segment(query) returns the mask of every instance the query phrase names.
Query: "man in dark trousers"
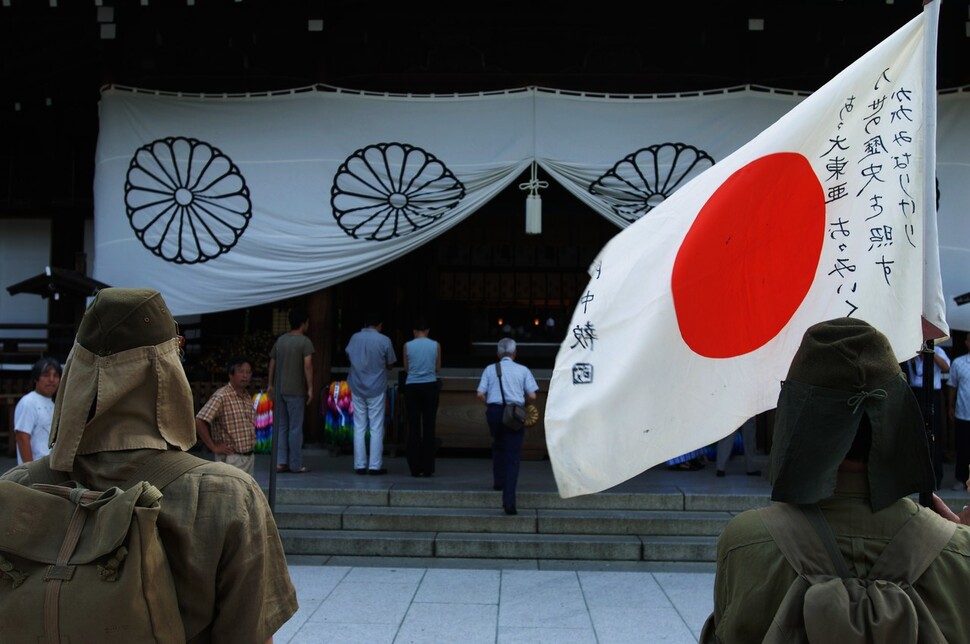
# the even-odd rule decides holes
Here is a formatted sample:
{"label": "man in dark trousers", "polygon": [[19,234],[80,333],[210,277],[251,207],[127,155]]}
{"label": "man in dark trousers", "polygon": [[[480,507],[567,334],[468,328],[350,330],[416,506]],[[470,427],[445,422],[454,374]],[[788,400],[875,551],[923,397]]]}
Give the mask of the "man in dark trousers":
{"label": "man in dark trousers", "polygon": [[517,345],[512,338],[503,338],[497,342],[497,354],[498,362],[490,365],[484,369],[477,389],[477,397],[486,404],[486,418],[492,438],[493,488],[502,492],[503,508],[506,514],[517,515],[516,500],[516,490],[521,458],[521,450],[525,432],[525,428],[511,429],[503,423],[503,409],[506,404],[523,404],[536,400],[538,388],[534,375],[528,368],[515,362]]}

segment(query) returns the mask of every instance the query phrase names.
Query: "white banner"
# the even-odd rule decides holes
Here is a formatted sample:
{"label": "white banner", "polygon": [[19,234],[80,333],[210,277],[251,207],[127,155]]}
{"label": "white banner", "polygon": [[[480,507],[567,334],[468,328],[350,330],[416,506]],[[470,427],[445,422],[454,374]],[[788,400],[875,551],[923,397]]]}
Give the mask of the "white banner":
{"label": "white banner", "polygon": [[[103,92],[96,167],[94,277],[114,286],[144,286],[162,290],[176,315],[207,313],[273,302],[336,284],[390,262],[455,226],[522,175],[532,162],[595,212],[623,228],[647,214],[706,169],[722,161],[803,100],[804,96],[763,88],[736,88],[675,96],[603,96],[536,88],[469,96],[385,96],[315,87],[259,96],[190,96],[114,87]],[[939,98],[940,249],[948,320],[953,328],[970,329],[970,306],[957,308],[951,297],[970,291],[966,205],[970,200],[967,153],[970,130],[970,92],[953,92]],[[546,208],[545,226],[556,226],[555,211]]]}
{"label": "white banner", "polygon": [[421,99],[313,91],[261,97],[207,98],[161,95],[115,88],[103,93],[95,178],[95,277],[113,286],[143,286],[161,290],[175,315],[222,311],[278,300],[327,287],[396,259],[461,222],[511,182],[532,162],[532,140],[521,135],[532,127],[533,95],[524,91],[485,96]]}

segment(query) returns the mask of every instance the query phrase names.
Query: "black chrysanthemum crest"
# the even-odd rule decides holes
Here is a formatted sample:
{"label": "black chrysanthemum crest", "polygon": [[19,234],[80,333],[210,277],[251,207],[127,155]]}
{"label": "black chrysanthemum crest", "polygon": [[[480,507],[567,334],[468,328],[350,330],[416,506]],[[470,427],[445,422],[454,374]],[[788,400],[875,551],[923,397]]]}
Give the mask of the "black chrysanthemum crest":
{"label": "black chrysanthemum crest", "polygon": [[382,241],[405,235],[432,224],[456,206],[465,195],[464,186],[446,166],[429,152],[408,144],[396,143],[379,143],[358,150],[345,160],[336,173],[331,192],[331,203],[333,215],[341,228],[350,236],[367,240]]}
{"label": "black chrysanthemum crest", "polygon": [[713,165],[714,159],[704,151],[683,143],[662,143],[640,149],[619,161],[607,172],[589,186],[589,193],[602,197],[617,215],[632,223],[660,204],[681,186]]}
{"label": "black chrysanthemum crest", "polygon": [[143,146],[136,151],[127,172],[125,188],[125,202],[130,225],[143,245],[160,258],[178,264],[192,264],[205,262],[227,252],[236,244],[248,225],[252,212],[249,190],[239,170],[229,158],[215,147],[193,138],[167,137]]}

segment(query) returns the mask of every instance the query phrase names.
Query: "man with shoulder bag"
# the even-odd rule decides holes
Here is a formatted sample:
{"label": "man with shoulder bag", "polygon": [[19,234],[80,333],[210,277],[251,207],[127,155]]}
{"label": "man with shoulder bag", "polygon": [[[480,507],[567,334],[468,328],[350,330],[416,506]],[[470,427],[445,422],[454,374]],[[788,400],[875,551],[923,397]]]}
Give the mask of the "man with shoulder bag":
{"label": "man with shoulder bag", "polygon": [[484,369],[477,390],[477,397],[486,403],[486,418],[492,438],[493,489],[503,491],[503,507],[506,514],[517,515],[515,493],[520,465],[522,444],[524,437],[525,415],[516,417],[513,406],[518,406],[524,413],[526,403],[536,400],[538,387],[535,378],[528,368],[515,362],[516,344],[512,338],[502,338],[497,345],[498,361]]}

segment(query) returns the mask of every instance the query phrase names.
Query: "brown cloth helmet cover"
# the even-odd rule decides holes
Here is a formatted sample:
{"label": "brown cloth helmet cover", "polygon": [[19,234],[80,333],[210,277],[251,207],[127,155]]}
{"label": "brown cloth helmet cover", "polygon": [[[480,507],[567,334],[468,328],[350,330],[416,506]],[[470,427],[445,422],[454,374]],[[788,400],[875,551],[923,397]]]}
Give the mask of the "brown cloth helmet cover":
{"label": "brown cloth helmet cover", "polygon": [[99,452],[147,448],[189,450],[196,442],[193,395],[180,361],[177,326],[160,293],[151,289],[107,288],[99,292],[83,316],[74,345],[66,362],[55,406],[50,438],[52,470],[69,472],[73,470],[75,456]]}
{"label": "brown cloth helmet cover", "polygon": [[814,325],[807,330],[793,359],[777,404],[771,453],[772,500],[798,504],[814,503],[834,493],[838,468],[851,446],[863,414],[868,416],[872,429],[872,442],[868,457],[868,474],[872,510],[877,511],[910,494],[929,492],[935,490],[935,479],[922,417],[918,403],[902,372],[888,339],[865,321],[852,318],[838,318]]}

